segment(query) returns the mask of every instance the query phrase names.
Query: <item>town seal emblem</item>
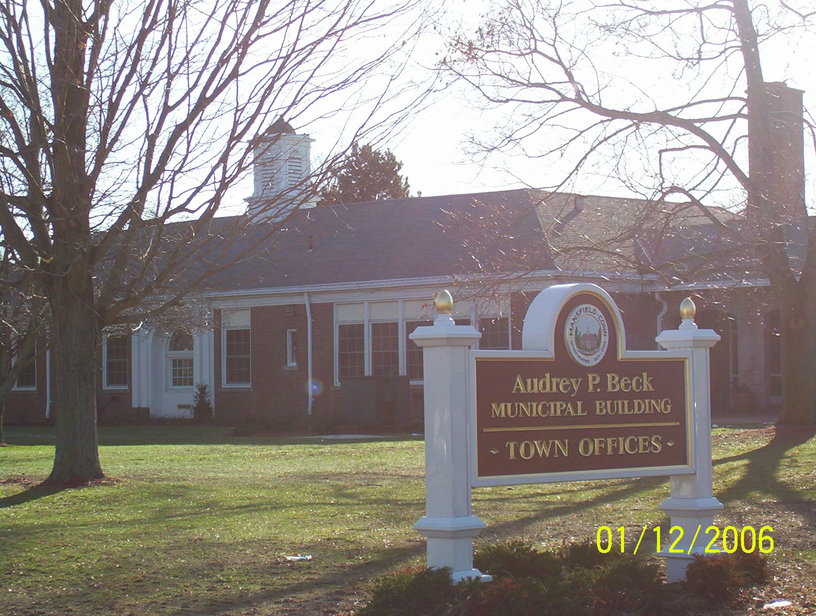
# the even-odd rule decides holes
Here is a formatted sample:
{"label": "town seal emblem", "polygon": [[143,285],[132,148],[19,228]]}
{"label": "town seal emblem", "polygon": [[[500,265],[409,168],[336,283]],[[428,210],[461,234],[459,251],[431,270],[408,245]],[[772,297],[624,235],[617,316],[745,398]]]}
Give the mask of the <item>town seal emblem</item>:
{"label": "town seal emblem", "polygon": [[599,308],[591,304],[581,304],[568,313],[564,331],[566,347],[573,360],[580,365],[589,367],[597,364],[604,358],[609,342],[609,332],[607,320]]}

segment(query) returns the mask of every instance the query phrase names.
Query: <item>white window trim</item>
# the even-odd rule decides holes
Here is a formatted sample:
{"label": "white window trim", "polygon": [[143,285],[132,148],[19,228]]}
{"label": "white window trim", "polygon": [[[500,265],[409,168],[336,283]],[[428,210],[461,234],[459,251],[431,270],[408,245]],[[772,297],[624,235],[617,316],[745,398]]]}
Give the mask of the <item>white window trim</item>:
{"label": "white window trim", "polygon": [[[235,389],[250,389],[252,386],[252,333],[251,322],[249,326],[239,325],[241,326],[226,326],[221,328],[221,384],[222,388]],[[227,382],[227,331],[246,330],[250,332],[249,340],[250,346],[250,378],[249,382],[231,383]]]}
{"label": "white window trim", "polygon": [[[192,391],[195,387],[195,337],[193,337],[193,349],[177,351],[170,351],[170,344],[172,340],[172,335],[166,339],[165,353],[166,363],[165,371],[166,377],[166,389],[169,391]],[[190,359],[193,363],[193,383],[188,386],[177,386],[173,385],[173,359]]]}
{"label": "white window trim", "polygon": [[[334,386],[338,388],[341,384],[339,373],[340,373],[339,330],[340,325],[363,325],[364,339],[364,353],[367,355],[370,343],[368,328],[365,321],[356,320],[350,321],[339,321],[335,320],[334,333]],[[366,369],[370,369],[370,360],[367,360],[364,355],[364,376],[371,376],[366,373]]]}
{"label": "white window trim", "polygon": [[[371,302],[367,301],[351,302],[335,302],[333,306],[334,320],[333,352],[334,362],[334,387],[340,387],[339,326],[344,325],[362,324],[364,333],[364,376],[372,376],[372,341],[371,328],[374,323],[391,323],[396,322],[398,326],[398,355],[399,367],[398,372],[400,376],[407,376],[408,369],[406,331],[408,323],[420,321],[428,321],[433,322],[433,316],[422,318],[418,316],[408,316],[405,307],[405,300],[377,299],[378,303],[394,301],[397,305],[398,314],[397,318],[372,318]],[[489,310],[482,314],[478,312],[475,306],[466,313],[453,315],[458,319],[469,319],[473,327],[478,327],[478,318],[489,319],[507,317],[509,347],[512,348],[512,319],[509,311],[510,301],[509,296],[506,300],[507,312]],[[363,318],[345,319],[340,320],[338,307],[354,303],[363,307]],[[410,385],[423,385],[424,381],[411,379]]]}
{"label": "white window trim", "polygon": [[[34,351],[34,356],[32,359],[35,374],[33,386],[18,386],[16,379],[11,392],[35,392],[38,390],[39,380],[39,372],[37,363],[36,345]],[[16,356],[12,355],[12,365],[16,364]]]}
{"label": "white window trim", "polygon": [[407,376],[407,358],[406,335],[406,324],[404,300],[398,300],[398,374],[401,376]]}
{"label": "white window trim", "polygon": [[295,337],[297,330],[295,329],[286,329],[286,367],[291,368],[296,368],[298,365],[295,350]]}
{"label": "white window trim", "polygon": [[[420,318],[407,318],[404,323],[404,331],[407,332],[408,323],[414,323],[427,321],[426,325],[421,326],[428,326],[433,325],[433,318],[422,319]],[[414,386],[419,385],[424,385],[424,379],[420,378],[421,379],[410,379],[409,384]],[[406,368],[405,375],[408,375],[407,341],[406,339],[405,346],[405,352],[404,350]],[[406,338],[405,333],[402,337]]]}
{"label": "white window trim", "polygon": [[[367,365],[367,371],[366,376],[373,376],[373,325],[378,324],[387,324],[396,323],[397,327],[398,337],[401,330],[404,334],[404,328],[400,328],[400,320],[387,319],[369,319],[366,328],[366,337],[368,341],[368,346],[366,350],[368,356]],[[398,376],[406,375],[402,369],[404,362],[402,358],[403,350],[399,338],[397,351],[398,357]]]}
{"label": "white window trim", "polygon": [[127,356],[127,377],[128,383],[123,385],[119,384],[113,385],[108,385],[108,362],[107,358],[108,348],[108,341],[111,334],[105,334],[103,338],[102,351],[102,389],[106,391],[126,391],[129,389],[129,385],[131,374],[131,358]]}

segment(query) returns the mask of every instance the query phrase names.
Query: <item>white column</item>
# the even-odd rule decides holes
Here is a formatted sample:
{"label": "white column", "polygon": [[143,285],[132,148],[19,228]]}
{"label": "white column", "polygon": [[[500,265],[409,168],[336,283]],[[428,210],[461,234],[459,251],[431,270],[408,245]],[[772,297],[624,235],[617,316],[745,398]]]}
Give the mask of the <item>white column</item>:
{"label": "white column", "polygon": [[413,527],[427,538],[427,565],[434,568],[449,567],[454,582],[469,577],[481,578],[487,582],[490,578],[473,567],[472,548],[473,539],[486,525],[471,511],[471,490],[468,477],[468,440],[467,417],[471,382],[469,350],[481,336],[473,326],[456,326],[450,314],[452,303],[449,292],[442,292],[437,298],[438,315],[433,325],[416,328],[410,337],[418,346],[423,347],[426,489],[426,513]]}
{"label": "white column", "polygon": [[695,474],[670,476],[671,496],[659,506],[670,517],[672,526],[680,526],[683,530],[683,537],[674,549],[683,549],[683,553],[668,553],[665,547],[662,555],[666,558],[668,582],[684,580],[686,569],[695,555],[704,554],[709,538],[706,534],[706,528],[712,524],[714,515],[724,507],[713,494],[712,487],[713,474],[712,468],[709,349],[720,340],[719,335],[711,329],[700,330],[694,322],[695,306],[687,297],[681,304],[682,322],[679,329],[663,331],[655,340],[665,349],[689,350],[691,354],[690,371],[692,405],[693,465],[695,469]]}
{"label": "white column", "polygon": [[131,335],[132,406],[138,408],[151,408],[151,381],[150,366],[152,334],[143,327]]}

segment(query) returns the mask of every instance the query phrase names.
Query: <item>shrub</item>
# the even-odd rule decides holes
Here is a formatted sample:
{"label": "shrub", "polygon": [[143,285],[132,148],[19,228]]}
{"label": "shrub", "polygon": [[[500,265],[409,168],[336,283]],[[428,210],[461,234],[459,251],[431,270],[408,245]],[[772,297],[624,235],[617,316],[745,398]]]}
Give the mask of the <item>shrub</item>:
{"label": "shrub", "polygon": [[591,603],[596,613],[620,613],[665,614],[669,613],[665,607],[666,599],[666,589],[657,563],[630,556],[616,558],[597,570],[597,575],[590,588]]}
{"label": "shrub", "polygon": [[465,581],[453,586],[447,569],[434,570],[415,567],[401,570],[376,582],[368,604],[357,616],[612,616],[658,614],[662,616],[678,616],[702,609],[712,602],[734,598],[741,587],[766,581],[768,577],[767,562],[764,556],[757,554],[723,554],[694,559],[689,567],[686,584],[665,584],[658,564],[651,559],[619,554],[599,554],[593,542],[574,543],[552,551],[542,551],[519,540],[481,547],[475,554],[474,566],[494,576],[494,582]]}
{"label": "shrub", "polygon": [[732,554],[723,553],[712,555],[696,556],[687,569],[686,581],[689,588],[696,594],[710,601],[726,601],[734,599],[740,589],[755,584],[768,580],[767,560],[762,554],[747,554],[739,552]]}
{"label": "shrub", "polygon": [[456,594],[455,589],[451,581],[449,568],[437,569],[409,567],[398,570],[392,574],[381,577],[375,583],[366,606],[357,612],[358,616],[443,616],[447,611]]}
{"label": "shrub", "polygon": [[507,577],[500,577],[489,583],[474,582],[470,584],[466,597],[460,608],[452,610],[451,616],[495,616],[542,616],[544,607],[542,600],[543,595],[541,582],[532,578],[515,579]]}
{"label": "shrub", "polygon": [[521,541],[512,541],[482,547],[474,553],[474,566],[483,572],[496,576],[510,576],[514,578],[529,577],[544,580],[559,575],[561,568],[561,563],[556,556],[548,552],[542,552]]}
{"label": "shrub", "polygon": [[594,541],[588,540],[582,542],[570,543],[566,545],[561,549],[560,556],[566,566],[573,567],[579,567],[590,568],[607,565],[613,560],[618,560],[621,555],[611,552],[606,554],[599,552],[597,545]]}
{"label": "shrub", "polygon": [[207,384],[202,383],[196,385],[193,403],[193,414],[195,421],[202,423],[209,422],[213,417],[213,408],[211,402]]}
{"label": "shrub", "polygon": [[736,559],[736,566],[745,578],[745,582],[743,585],[758,584],[762,584],[770,581],[770,574],[768,568],[768,560],[766,556],[758,552],[746,553],[738,552],[733,555]]}

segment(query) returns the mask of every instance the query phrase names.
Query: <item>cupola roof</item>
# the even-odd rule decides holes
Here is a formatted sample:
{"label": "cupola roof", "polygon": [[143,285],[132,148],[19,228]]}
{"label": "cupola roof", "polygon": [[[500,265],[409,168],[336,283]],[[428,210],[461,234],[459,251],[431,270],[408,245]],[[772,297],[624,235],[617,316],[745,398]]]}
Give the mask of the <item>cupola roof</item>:
{"label": "cupola roof", "polygon": [[294,134],[295,130],[293,128],[289,123],[284,120],[283,116],[281,116],[266,130],[266,134]]}

